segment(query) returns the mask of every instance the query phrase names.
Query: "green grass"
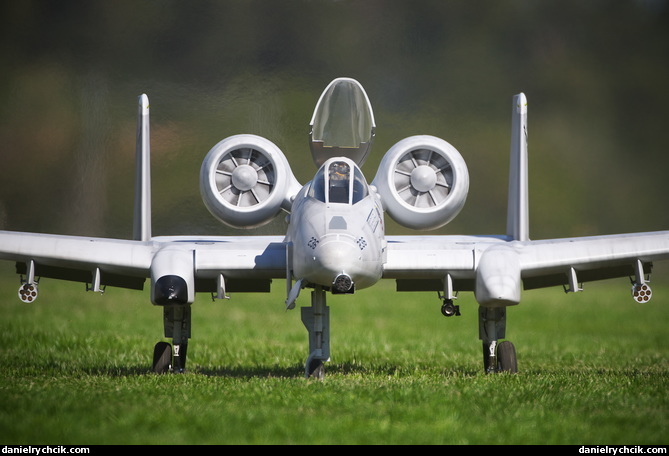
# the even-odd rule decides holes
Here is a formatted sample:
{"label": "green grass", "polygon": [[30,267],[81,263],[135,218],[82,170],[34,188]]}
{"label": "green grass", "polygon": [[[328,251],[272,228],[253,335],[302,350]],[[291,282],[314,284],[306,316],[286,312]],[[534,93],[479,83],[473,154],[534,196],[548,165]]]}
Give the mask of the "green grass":
{"label": "green grass", "polygon": [[[307,356],[307,333],[300,321],[299,310],[284,311],[284,283],[276,281],[270,294],[236,294],[231,301],[214,301],[200,295],[193,309],[193,338],[189,347],[189,372],[183,375],[154,375],[149,373],[153,344],[162,337],[162,311],[148,302],[148,293],[111,289],[101,296],[83,291],[83,285],[42,280],[38,302],[28,305],[17,301],[18,280],[4,264],[0,281],[0,305],[4,315],[0,324],[0,444],[563,444],[668,444],[669,428],[667,314],[669,286],[654,286],[654,298],[648,305],[633,304],[626,279],[587,286],[583,293],[565,295],[560,289],[526,292],[522,304],[508,312],[507,335],[518,348],[519,375],[484,375],[477,323],[477,306],[470,292],[459,298],[463,317],[442,318],[435,293],[394,293],[392,281],[350,296],[328,297],[331,309],[332,355],[324,382],[304,380],[302,364]],[[298,300],[298,306],[309,303],[306,291]]]}

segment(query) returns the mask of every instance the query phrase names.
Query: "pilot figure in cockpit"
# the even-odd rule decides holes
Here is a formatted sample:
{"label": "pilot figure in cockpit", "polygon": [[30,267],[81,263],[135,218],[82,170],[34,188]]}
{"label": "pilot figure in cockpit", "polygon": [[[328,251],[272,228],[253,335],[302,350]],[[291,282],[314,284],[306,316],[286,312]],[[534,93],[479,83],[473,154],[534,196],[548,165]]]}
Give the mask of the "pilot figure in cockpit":
{"label": "pilot figure in cockpit", "polygon": [[349,203],[349,190],[350,168],[347,163],[338,161],[331,164],[329,168],[329,201],[336,203]]}

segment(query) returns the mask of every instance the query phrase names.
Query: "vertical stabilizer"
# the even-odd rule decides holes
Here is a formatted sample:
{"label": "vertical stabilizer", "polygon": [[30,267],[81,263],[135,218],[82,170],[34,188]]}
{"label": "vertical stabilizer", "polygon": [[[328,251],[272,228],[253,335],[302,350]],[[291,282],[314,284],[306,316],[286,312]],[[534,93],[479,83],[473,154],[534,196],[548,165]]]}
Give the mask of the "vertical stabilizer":
{"label": "vertical stabilizer", "polygon": [[528,157],[527,134],[527,100],[524,93],[513,96],[511,145],[510,150],[510,166],[507,223],[507,235],[514,240],[525,241],[529,240],[528,189]]}
{"label": "vertical stabilizer", "polygon": [[151,197],[150,166],[150,140],[149,117],[149,101],[147,95],[143,94],[139,97],[138,110],[137,132],[136,145],[136,169],[135,192],[133,233],[133,239],[140,241],[149,241],[151,238]]}

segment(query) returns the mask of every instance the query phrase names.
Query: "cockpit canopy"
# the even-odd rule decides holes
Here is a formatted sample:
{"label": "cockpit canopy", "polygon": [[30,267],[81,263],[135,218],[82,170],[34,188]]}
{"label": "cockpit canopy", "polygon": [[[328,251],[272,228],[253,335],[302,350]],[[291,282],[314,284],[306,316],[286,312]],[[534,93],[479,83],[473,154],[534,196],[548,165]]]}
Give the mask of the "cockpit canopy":
{"label": "cockpit canopy", "polygon": [[367,183],[360,169],[344,160],[337,160],[335,159],[327,163],[320,168],[313,180],[309,192],[309,196],[325,203],[355,204],[367,197],[369,193]]}
{"label": "cockpit canopy", "polygon": [[375,124],[372,108],[366,93],[361,85],[356,80],[348,78],[338,78],[331,82],[323,92],[317,104],[311,121],[310,144],[313,161],[319,167],[329,159],[335,157],[347,157],[354,161],[358,166],[362,166],[371,148],[374,136]]}

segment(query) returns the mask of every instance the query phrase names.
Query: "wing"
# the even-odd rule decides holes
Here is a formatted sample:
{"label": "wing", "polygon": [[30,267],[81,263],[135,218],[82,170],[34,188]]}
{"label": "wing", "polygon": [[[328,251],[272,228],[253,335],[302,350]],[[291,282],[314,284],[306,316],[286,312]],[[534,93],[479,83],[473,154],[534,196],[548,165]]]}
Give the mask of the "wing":
{"label": "wing", "polygon": [[[215,236],[213,237],[161,237],[153,239],[164,252],[186,252],[185,256],[192,260],[196,290],[200,292],[211,292],[224,299],[226,292],[269,292],[272,279],[286,279],[286,244],[283,236]],[[191,267],[190,259],[186,266]]]}
{"label": "wing", "polygon": [[653,262],[669,259],[669,230],[660,232],[628,234],[523,242],[519,250],[523,282],[526,289],[538,288],[557,285],[569,285],[572,291],[577,291],[575,287],[576,283],[620,277],[636,277],[637,281],[643,282],[643,275],[649,274]]}
{"label": "wing", "polygon": [[282,237],[267,237],[263,236],[194,238],[178,237],[158,237],[146,242],[140,241],[0,231],[0,259],[17,262],[17,273],[28,276],[24,281],[35,285],[38,278],[51,278],[81,282],[91,285],[90,290],[101,291],[105,285],[133,289],[142,289],[147,278],[151,279],[153,285],[163,276],[180,276],[187,282],[189,298],[193,298],[196,291],[220,292],[231,291],[269,291],[269,284],[272,278],[285,278],[286,262],[285,247]]}
{"label": "wing", "polygon": [[55,235],[0,231],[0,259],[16,261],[18,273],[28,275],[31,283],[35,277],[48,277],[94,284],[96,280],[95,275],[97,270],[98,279],[103,278],[101,285],[109,285],[135,289],[141,289],[150,269],[154,248],[149,244],[135,241]]}
{"label": "wing", "polygon": [[[384,270],[384,278],[396,279],[399,291],[449,291],[449,283],[453,290],[476,292],[478,302],[487,303],[506,301],[505,305],[518,303],[521,283],[524,289],[529,289],[561,285],[570,287],[566,291],[578,291],[578,283],[618,277],[636,276],[636,283],[643,283],[645,274],[649,274],[653,261],[669,259],[669,231],[658,232],[532,241],[513,241],[506,237],[482,236],[397,236],[388,238],[387,259]],[[512,293],[505,288],[516,287]],[[511,295],[509,299],[502,298]]]}
{"label": "wing", "polygon": [[504,239],[499,237],[471,236],[387,236],[386,260],[383,277],[391,279],[397,279],[401,291],[414,291],[439,290],[443,289],[440,281],[448,274],[459,283],[459,289],[466,291],[473,291],[472,284],[475,277],[476,265],[476,255],[492,246],[505,244]]}

